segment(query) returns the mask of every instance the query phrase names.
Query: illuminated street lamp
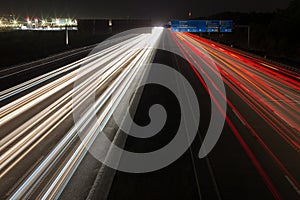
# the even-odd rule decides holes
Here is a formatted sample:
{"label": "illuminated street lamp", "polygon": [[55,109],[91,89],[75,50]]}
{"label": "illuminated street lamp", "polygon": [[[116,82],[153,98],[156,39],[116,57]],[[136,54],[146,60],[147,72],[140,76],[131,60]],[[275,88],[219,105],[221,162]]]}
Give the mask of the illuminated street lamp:
{"label": "illuminated street lamp", "polygon": [[38,26],[38,18],[36,16],[34,19],[34,25],[36,29]]}
{"label": "illuminated street lamp", "polygon": [[17,20],[13,20],[13,24],[16,25],[18,23]]}

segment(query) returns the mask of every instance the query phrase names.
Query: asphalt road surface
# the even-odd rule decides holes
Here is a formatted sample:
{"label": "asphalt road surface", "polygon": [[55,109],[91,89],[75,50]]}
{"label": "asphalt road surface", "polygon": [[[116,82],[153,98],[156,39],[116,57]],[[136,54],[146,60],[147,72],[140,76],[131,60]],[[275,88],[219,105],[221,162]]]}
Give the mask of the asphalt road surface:
{"label": "asphalt road surface", "polygon": [[[143,34],[127,36],[108,42],[110,45],[106,48],[99,47],[97,52],[80,60],[47,73],[5,90],[1,91],[1,100],[4,105],[1,109],[1,119],[0,123],[1,129],[1,173],[1,185],[0,190],[1,198],[10,198],[14,199],[27,198],[55,198],[59,197],[81,162],[86,155],[88,147],[96,140],[97,136],[104,128],[109,129],[109,120],[120,99],[133,83],[136,77],[141,77],[142,66],[147,63],[153,53],[151,46],[156,45],[162,30],[161,29],[151,34]],[[109,139],[114,137],[114,131],[110,130],[107,134]],[[9,101],[21,92],[22,97]],[[106,152],[108,147],[102,146],[102,154]],[[10,103],[4,103],[7,99]]]}
{"label": "asphalt road surface", "polygon": [[[0,110],[0,155],[0,199],[38,198],[47,199],[212,199],[300,199],[300,156],[300,77],[298,73],[270,63],[242,52],[187,33],[171,33],[168,29],[154,28],[152,34],[136,34],[115,39],[105,44],[92,54],[85,56],[96,46],[91,46],[24,65],[1,70]],[[152,172],[140,173],[131,173],[114,170],[104,165],[87,149],[95,147],[100,147],[99,153],[106,158],[113,156],[110,144],[98,145],[97,141],[103,133],[118,146],[130,152],[146,153],[160,149],[175,139],[182,117],[179,101],[169,88],[157,84],[139,85],[150,77],[160,77],[155,69],[146,65],[150,63],[159,63],[182,74],[191,86],[197,97],[200,111],[200,122],[196,124],[197,134],[189,148],[175,161],[166,167]],[[167,113],[167,119],[162,129],[154,136],[146,139],[132,136],[121,130],[112,116],[118,105],[126,109],[123,97],[130,94],[130,112],[136,123],[142,127],[151,124],[149,109],[156,104],[162,105]],[[211,125],[219,125],[220,121],[211,121],[213,105],[225,121],[219,140],[206,157],[198,158],[199,151],[208,136],[207,132]],[[179,87],[181,81],[171,73],[166,79],[171,80],[172,84]],[[220,77],[224,84],[225,91],[215,82],[214,77]],[[126,163],[128,158],[120,156],[119,164]],[[220,98],[227,104],[226,111],[220,104]],[[190,116],[195,115],[191,107]]]}
{"label": "asphalt road surface", "polygon": [[[142,174],[136,174],[121,172],[117,172],[108,199],[247,199],[299,199],[300,158],[299,153],[300,114],[299,95],[300,87],[299,74],[266,62],[222,45],[195,36],[191,34],[177,33],[172,33],[165,31],[162,37],[160,48],[156,55],[154,62],[165,64],[183,73],[193,85],[200,101],[201,115],[201,121],[199,127],[199,138],[195,139],[189,150],[175,162],[169,166],[158,171]],[[210,104],[209,97],[194,68],[201,70],[200,79],[216,70],[222,75],[226,88],[227,111],[226,122],[221,137],[211,153],[205,159],[198,159],[198,153],[202,142],[205,135],[210,117]],[[136,120],[143,124],[147,123],[147,108],[158,99],[171,111],[171,122],[159,133],[160,137],[146,142],[128,137],[125,147],[131,150],[147,151],[155,146],[161,146],[171,139],[170,133],[176,132],[179,115],[172,114],[176,108],[176,103],[172,103],[172,97],[163,90],[155,87],[148,87],[142,96],[136,116]],[[180,51],[182,58],[162,49],[176,49],[176,45]]]}

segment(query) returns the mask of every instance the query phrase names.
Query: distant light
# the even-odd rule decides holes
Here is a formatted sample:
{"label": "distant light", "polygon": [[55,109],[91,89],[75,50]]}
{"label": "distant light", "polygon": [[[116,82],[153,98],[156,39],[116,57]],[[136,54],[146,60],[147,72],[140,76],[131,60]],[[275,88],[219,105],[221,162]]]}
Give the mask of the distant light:
{"label": "distant light", "polygon": [[42,20],[42,21],[43,26],[46,22],[45,20]]}
{"label": "distant light", "polygon": [[72,23],[72,19],[69,18],[67,19],[66,20],[67,25],[71,25]]}
{"label": "distant light", "polygon": [[60,21],[57,17],[56,19],[56,24],[59,24],[59,20]]}
{"label": "distant light", "polygon": [[112,26],[112,20],[109,20],[109,26]]}
{"label": "distant light", "polygon": [[161,30],[165,28],[162,26],[155,26],[154,29],[156,29]]}
{"label": "distant light", "polygon": [[2,20],[0,20],[0,24],[2,24]]}
{"label": "distant light", "polygon": [[17,24],[18,22],[15,20],[13,20],[13,24]]}

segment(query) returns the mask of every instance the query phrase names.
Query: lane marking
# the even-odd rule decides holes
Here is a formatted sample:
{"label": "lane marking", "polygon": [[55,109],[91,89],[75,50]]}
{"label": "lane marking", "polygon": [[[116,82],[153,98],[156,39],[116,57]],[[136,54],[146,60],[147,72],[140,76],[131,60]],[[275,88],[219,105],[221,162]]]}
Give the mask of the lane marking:
{"label": "lane marking", "polygon": [[283,94],[293,102],[299,103],[299,101],[286,94]]}
{"label": "lane marking", "polygon": [[299,196],[300,196],[300,191],[296,186],[290,179],[286,174],[285,177],[294,190],[296,191]]}
{"label": "lane marking", "polygon": [[245,127],[246,126],[245,122],[244,122],[234,109],[232,109],[232,110],[236,116],[242,123]]}
{"label": "lane marking", "polygon": [[34,169],[41,161],[45,156],[43,154],[30,168],[26,171],[24,175],[20,178],[19,179],[17,182],[6,194],[7,197],[11,196],[13,192],[17,189],[17,186],[18,188],[20,184],[21,186],[22,181],[23,183],[25,179]]}

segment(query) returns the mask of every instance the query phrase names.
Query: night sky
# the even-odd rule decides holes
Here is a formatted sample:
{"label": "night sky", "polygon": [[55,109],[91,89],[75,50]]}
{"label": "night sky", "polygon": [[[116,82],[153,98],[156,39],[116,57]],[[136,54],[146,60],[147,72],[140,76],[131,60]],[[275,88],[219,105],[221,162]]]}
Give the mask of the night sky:
{"label": "night sky", "polygon": [[244,12],[255,11],[273,11],[277,9],[286,8],[290,0],[204,0],[151,0],[147,1],[139,0],[47,0],[0,0],[0,15],[12,13],[21,17],[28,15],[42,17],[50,17],[54,16],[59,17],[93,18],[150,18],[154,20],[165,20],[173,18],[178,18],[187,17],[189,11],[192,11],[193,17],[206,16],[220,12],[227,11],[240,11]]}

